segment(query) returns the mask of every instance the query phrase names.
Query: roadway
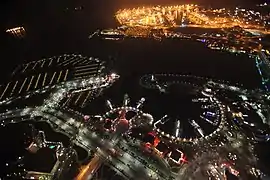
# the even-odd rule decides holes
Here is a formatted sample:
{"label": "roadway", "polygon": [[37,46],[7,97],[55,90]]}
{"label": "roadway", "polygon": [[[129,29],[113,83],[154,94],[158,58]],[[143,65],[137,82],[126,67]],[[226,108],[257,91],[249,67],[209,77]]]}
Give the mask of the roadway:
{"label": "roadway", "polygon": [[73,145],[69,146],[71,147],[64,148],[60,150],[61,151],[56,154],[58,154],[57,158],[57,162],[51,172],[52,175],[53,173],[53,179],[60,179],[60,177],[65,173],[63,172],[67,172],[67,171],[71,165],[74,158],[76,154],[74,148],[73,150]]}
{"label": "roadway", "polygon": [[[99,147],[99,150],[92,161],[87,165],[86,169],[87,173],[79,177],[83,178],[87,177],[91,178],[91,174],[99,168],[102,163],[110,164],[119,173],[123,175],[128,179],[138,179],[138,174],[145,170],[141,179],[166,179],[166,175],[163,170],[155,167],[148,160],[138,156],[134,150],[125,143],[121,143],[121,137],[119,137],[120,143],[116,140],[112,143],[101,138],[97,133],[93,132],[80,121],[70,115],[67,114],[56,109],[58,103],[64,96],[64,92],[67,92],[72,89],[79,89],[83,90],[86,88],[99,88],[106,87],[114,81],[108,81],[104,78],[92,78],[89,80],[79,81],[70,81],[62,85],[58,85],[56,90],[45,102],[42,106],[34,108],[17,109],[0,114],[0,121],[5,125],[9,123],[17,123],[21,121],[32,119],[35,117],[41,117],[41,120],[46,120],[51,125],[54,130],[65,134],[72,138],[75,136],[73,143],[78,145],[89,151],[98,147]],[[65,155],[60,156],[58,160],[59,163],[58,168],[55,173],[55,176],[59,177],[65,168],[65,163],[70,155],[70,152],[66,152]],[[115,156],[108,154],[111,148],[115,148],[119,149],[121,155]],[[118,147],[120,145],[128,150],[126,152],[122,149]],[[99,85],[92,85],[97,84]]]}
{"label": "roadway", "polygon": [[[79,122],[68,115],[64,113],[59,110],[51,109],[43,109],[28,108],[24,109],[19,109],[1,114],[0,120],[9,119],[13,120],[3,122],[10,123],[17,123],[25,120],[22,118],[16,118],[15,121],[11,118],[26,116],[37,117],[42,117],[42,120],[46,120],[57,131],[65,134],[71,137],[76,136],[74,143],[82,147],[88,151],[97,147],[101,147],[103,156],[105,157],[108,155],[104,151],[109,148],[113,146],[100,137],[94,132],[85,126],[81,126],[81,122]],[[151,178],[156,179],[161,176],[164,176],[164,174],[157,174],[158,168],[154,168],[149,161],[145,166],[142,161],[147,162],[137,155],[126,143],[120,143],[121,147],[129,150],[126,152],[123,151],[119,153],[123,156],[112,157],[110,161],[105,163],[113,165],[115,169],[122,174],[129,178],[136,178],[136,172],[140,169],[145,169],[145,174]],[[91,173],[87,172],[87,178],[95,169],[96,171],[103,161],[98,162],[89,164],[87,169],[90,169]],[[56,172],[63,170],[61,169]],[[121,149],[120,147],[116,149]],[[48,110],[48,112],[45,111]]]}

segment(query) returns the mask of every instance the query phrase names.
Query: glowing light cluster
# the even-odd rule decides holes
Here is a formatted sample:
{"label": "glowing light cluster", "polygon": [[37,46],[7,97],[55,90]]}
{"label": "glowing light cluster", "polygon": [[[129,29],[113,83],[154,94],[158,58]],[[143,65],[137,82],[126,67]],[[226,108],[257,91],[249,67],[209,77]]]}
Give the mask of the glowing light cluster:
{"label": "glowing light cluster", "polygon": [[[185,26],[207,28],[230,28],[235,26],[239,26],[245,29],[255,29],[261,31],[265,31],[265,25],[261,19],[263,19],[261,15],[257,14],[252,11],[245,10],[241,10],[237,9],[233,11],[224,8],[222,9],[207,9],[196,5],[190,4],[185,5],[167,6],[142,7],[130,9],[125,9],[117,11],[116,18],[121,25],[132,27],[144,26],[148,27],[152,27],[157,29],[173,27],[181,26]],[[253,21],[254,18],[258,18],[256,20]]]}
{"label": "glowing light cluster", "polygon": [[23,38],[26,34],[26,31],[24,27],[14,27],[16,28],[11,28],[6,30],[6,32],[14,36],[19,38]]}

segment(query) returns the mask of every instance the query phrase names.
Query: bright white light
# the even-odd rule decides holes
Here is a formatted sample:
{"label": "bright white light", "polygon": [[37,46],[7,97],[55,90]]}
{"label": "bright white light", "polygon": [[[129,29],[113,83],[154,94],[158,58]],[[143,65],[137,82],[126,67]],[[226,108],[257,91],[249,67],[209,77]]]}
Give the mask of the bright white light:
{"label": "bright white light", "polygon": [[116,76],[116,73],[113,73],[110,75],[113,79],[116,78],[117,74]]}

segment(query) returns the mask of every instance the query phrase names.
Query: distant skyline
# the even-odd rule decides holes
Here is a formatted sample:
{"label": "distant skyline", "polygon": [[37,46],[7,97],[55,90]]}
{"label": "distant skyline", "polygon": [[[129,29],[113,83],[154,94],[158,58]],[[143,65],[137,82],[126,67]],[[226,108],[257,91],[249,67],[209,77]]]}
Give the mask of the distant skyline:
{"label": "distant skyline", "polygon": [[[193,4],[200,4],[224,6],[236,5],[240,5],[255,4],[266,2],[268,1],[269,3],[269,0],[228,0],[224,1],[208,0],[133,0],[132,2],[128,0],[116,0],[115,3],[116,5],[123,6],[130,6],[139,5],[146,4],[144,5],[157,4],[186,4],[184,3]],[[111,3],[113,3],[112,1]]]}

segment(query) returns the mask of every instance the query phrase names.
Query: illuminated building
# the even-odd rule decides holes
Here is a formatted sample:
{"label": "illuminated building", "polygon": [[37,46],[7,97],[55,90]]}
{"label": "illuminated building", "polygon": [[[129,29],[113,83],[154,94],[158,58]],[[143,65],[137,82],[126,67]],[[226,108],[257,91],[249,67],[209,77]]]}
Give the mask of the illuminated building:
{"label": "illuminated building", "polygon": [[130,27],[149,27],[155,29],[164,29],[172,27],[182,27],[184,26],[206,28],[224,28],[239,27],[250,30],[254,30],[265,33],[269,33],[265,25],[262,20],[266,18],[261,16],[258,12],[255,12],[251,10],[241,9],[235,9],[233,14],[230,13],[231,10],[223,8],[224,9],[208,9],[197,5],[189,4],[184,5],[166,6],[138,7],[140,8],[127,9],[119,10],[116,14],[116,18],[120,24]]}
{"label": "illuminated building", "polygon": [[34,153],[35,153],[40,149],[37,145],[37,144],[33,142],[29,145],[30,146],[26,148],[29,152]]}
{"label": "illuminated building", "polygon": [[16,28],[7,29],[6,32],[14,36],[15,37],[19,38],[23,38],[26,34],[26,32],[24,28],[25,27],[14,27]]}

